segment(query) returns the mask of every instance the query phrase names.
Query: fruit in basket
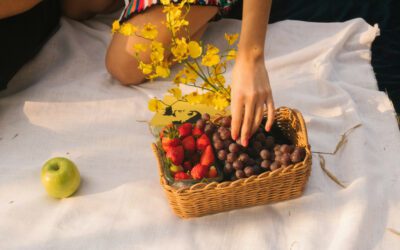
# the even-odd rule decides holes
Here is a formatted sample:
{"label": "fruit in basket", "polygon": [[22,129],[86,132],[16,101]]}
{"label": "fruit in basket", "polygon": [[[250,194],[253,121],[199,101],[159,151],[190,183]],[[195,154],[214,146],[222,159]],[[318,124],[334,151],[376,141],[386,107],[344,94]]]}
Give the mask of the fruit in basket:
{"label": "fruit in basket", "polygon": [[215,159],[214,153],[211,145],[208,145],[205,149],[201,156],[200,160],[200,164],[201,164],[208,167],[212,165],[214,163]]}
{"label": "fruit in basket", "polygon": [[237,160],[233,162],[232,165],[234,169],[238,170],[242,170],[244,166],[244,164],[239,160]]}
{"label": "fruit in basket", "polygon": [[243,169],[245,170],[243,170],[246,176],[249,177],[256,174],[256,172],[255,172],[253,167],[252,166],[248,166]]}
{"label": "fruit in basket", "polygon": [[191,176],[184,172],[179,172],[174,175],[174,179],[178,181],[181,180],[191,179]]}
{"label": "fruit in basket", "polygon": [[159,134],[162,134],[161,142],[162,144],[162,148],[167,152],[169,151],[171,147],[175,147],[179,145],[181,142],[179,139],[179,134],[177,129],[173,126],[169,126],[162,130],[163,131]]}
{"label": "fruit in basket", "polygon": [[170,147],[166,154],[167,159],[168,159],[175,165],[180,165],[183,163],[184,157],[184,149],[182,145],[178,145],[180,146]]}
{"label": "fruit in basket", "polygon": [[175,175],[180,172],[183,172],[183,168],[179,165],[174,165],[173,163],[170,167],[170,172],[174,175]]}
{"label": "fruit in basket", "polygon": [[171,147],[174,147],[179,145],[180,144],[180,140],[178,138],[174,138],[164,137],[162,139],[162,146],[165,152],[169,151]]}
{"label": "fruit in basket", "polygon": [[192,124],[190,123],[183,123],[183,124],[179,126],[178,131],[180,137],[183,138],[184,138],[192,134]]}
{"label": "fruit in basket", "polygon": [[226,180],[234,180],[260,174],[267,171],[273,171],[282,167],[286,167],[294,163],[302,161],[305,156],[305,152],[304,148],[299,148],[289,144],[284,139],[277,137],[276,139],[271,133],[267,133],[261,126],[252,137],[249,142],[249,146],[245,147],[241,145],[240,138],[234,142],[231,137],[230,125],[231,119],[230,117],[224,117],[219,120],[217,132],[214,133],[212,137],[212,144],[218,153],[217,156],[218,160],[224,163],[224,167],[223,170]]}
{"label": "fruit in basket", "polygon": [[204,131],[204,129],[206,124],[204,120],[203,119],[199,119],[199,121],[198,119],[195,126],[199,129],[203,131]]}
{"label": "fruit in basket", "polygon": [[217,156],[219,160],[224,161],[226,159],[227,155],[227,154],[226,150],[222,149],[218,151],[218,155]]}
{"label": "fruit in basket", "polygon": [[192,135],[196,137],[200,137],[203,133],[203,131],[197,127],[194,127],[192,131]]}
{"label": "fruit in basket", "polygon": [[186,171],[190,171],[192,169],[192,165],[190,161],[185,161],[183,164],[183,169]]}
{"label": "fruit in basket", "polygon": [[268,170],[270,168],[271,162],[268,160],[263,160],[260,165],[263,169]]}
{"label": "fruit in basket", "polygon": [[271,155],[270,151],[266,150],[268,149],[263,149],[262,151],[261,149],[260,156],[263,160],[269,160],[271,159]]}
{"label": "fruit in basket", "polygon": [[203,113],[202,115],[202,119],[206,121],[210,121],[210,117],[211,118],[209,114],[207,113]]}
{"label": "fruit in basket", "polygon": [[191,152],[191,153],[196,151],[196,142],[193,136],[191,135],[190,135],[186,137],[182,140],[182,144],[185,151],[187,151]]}
{"label": "fruit in basket", "polygon": [[231,143],[229,146],[229,150],[231,153],[235,153],[239,152],[240,148],[240,146],[236,143]]}
{"label": "fruit in basket", "polygon": [[55,198],[65,198],[73,194],[78,188],[80,184],[80,175],[78,170],[76,166],[73,162],[68,159],[60,157],[49,159],[43,166],[41,172],[41,181],[46,190],[49,195]]}
{"label": "fruit in basket", "polygon": [[211,166],[208,171],[207,177],[210,178],[214,178],[218,176],[218,174],[217,170],[215,166]]}
{"label": "fruit in basket", "polygon": [[273,171],[281,167],[281,163],[277,161],[274,161],[270,166],[271,171]]}
{"label": "fruit in basket", "polygon": [[236,170],[235,175],[236,178],[239,179],[247,177],[246,176],[243,170]]}
{"label": "fruit in basket", "polygon": [[199,180],[205,178],[208,173],[208,166],[205,166],[201,164],[196,164],[192,169],[190,173],[193,178],[194,179]]}
{"label": "fruit in basket", "polygon": [[[215,157],[210,138],[216,130],[216,126],[210,121],[210,117],[206,114],[203,115],[204,119],[200,119],[193,124],[187,122],[180,125],[173,125],[171,124],[162,129],[160,135],[162,147],[164,150],[168,165],[168,169],[171,177],[173,177],[175,181],[180,181],[190,179],[200,180],[204,178],[216,178],[219,174],[218,170],[214,164],[215,162]],[[205,129],[208,133],[204,133]],[[220,147],[224,146],[222,143]]]}
{"label": "fruit in basket", "polygon": [[224,148],[224,144],[221,140],[217,139],[219,140],[214,141],[213,145],[216,150],[222,150]]}
{"label": "fruit in basket", "polygon": [[210,140],[206,134],[202,134],[197,140],[196,143],[197,149],[200,151],[204,151],[209,144],[210,146]]}

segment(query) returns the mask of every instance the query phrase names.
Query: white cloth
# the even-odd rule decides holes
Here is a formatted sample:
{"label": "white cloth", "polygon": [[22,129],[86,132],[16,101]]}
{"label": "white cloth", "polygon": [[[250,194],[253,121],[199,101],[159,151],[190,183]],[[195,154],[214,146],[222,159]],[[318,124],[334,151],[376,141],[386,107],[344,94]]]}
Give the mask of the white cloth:
{"label": "white cloth", "polygon": [[[110,38],[109,26],[113,17],[100,17],[84,23],[63,19],[61,29],[49,42],[37,58],[20,72],[14,81],[32,81],[33,85],[20,93],[0,100],[0,249],[342,249],[400,249],[400,238],[386,229],[391,228],[400,231],[400,187],[399,183],[400,137],[395,121],[393,107],[385,94],[378,91],[370,62],[370,46],[379,30],[358,19],[342,23],[314,23],[286,21],[270,25],[266,45],[266,59],[277,108],[283,105],[299,109],[306,118],[312,150],[332,152],[342,133],[357,124],[363,124],[349,136],[347,145],[334,156],[325,156],[328,169],[348,186],[342,190],[324,174],[319,165],[318,158],[314,155],[312,171],[305,193],[301,198],[271,205],[248,208],[190,220],[181,220],[172,213],[159,183],[156,162],[149,147],[153,139],[144,120],[148,120],[152,114],[146,109],[149,96],[163,94],[169,85],[168,81],[144,84],[133,88],[122,87],[108,75],[104,66],[105,51]],[[66,156],[78,165],[83,181],[77,194],[65,200],[55,200],[47,196],[40,182],[41,165],[52,156]],[[223,32],[239,32],[240,21],[224,20],[211,24],[204,41],[224,47]]]}

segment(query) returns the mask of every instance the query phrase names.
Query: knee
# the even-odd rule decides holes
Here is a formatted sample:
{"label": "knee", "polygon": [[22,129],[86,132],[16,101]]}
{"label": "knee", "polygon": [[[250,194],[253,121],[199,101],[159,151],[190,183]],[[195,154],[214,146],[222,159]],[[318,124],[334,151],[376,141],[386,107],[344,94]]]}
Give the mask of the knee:
{"label": "knee", "polygon": [[106,57],[106,62],[105,62],[107,70],[111,75],[123,85],[127,86],[130,85],[136,85],[142,83],[145,79],[141,72],[137,69],[137,63],[131,61],[125,62],[116,58],[113,56],[108,54]]}

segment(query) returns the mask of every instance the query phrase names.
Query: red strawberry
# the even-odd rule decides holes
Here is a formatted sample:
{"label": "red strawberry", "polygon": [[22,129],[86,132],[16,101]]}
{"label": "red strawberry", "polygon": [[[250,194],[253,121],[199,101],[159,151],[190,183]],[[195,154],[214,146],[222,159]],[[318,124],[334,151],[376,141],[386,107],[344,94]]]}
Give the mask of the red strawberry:
{"label": "red strawberry", "polygon": [[182,139],[183,138],[192,134],[192,124],[190,123],[183,123],[178,129],[179,135]]}
{"label": "red strawberry", "polygon": [[173,127],[173,126],[172,122],[171,124],[166,125],[161,131],[159,135],[161,139],[162,138],[164,137],[166,132],[169,128]]}
{"label": "red strawberry", "polygon": [[212,165],[214,162],[215,158],[213,150],[211,145],[208,145],[204,151],[201,156],[200,163],[200,164],[208,167]]}
{"label": "red strawberry", "polygon": [[185,171],[190,171],[192,169],[192,165],[190,161],[186,161],[183,163],[183,167]]}
{"label": "red strawberry", "polygon": [[192,131],[192,135],[196,137],[200,137],[203,133],[203,131],[197,127],[194,127]]}
{"label": "red strawberry", "polygon": [[191,179],[190,175],[186,174],[188,173],[181,172],[179,172],[175,174],[174,179],[176,180],[180,180]]}
{"label": "red strawberry", "polygon": [[182,144],[185,150],[190,152],[194,152],[196,149],[196,144],[195,140],[193,136],[188,136],[182,140]]}
{"label": "red strawberry", "polygon": [[162,140],[162,147],[166,153],[167,152],[171,150],[170,149],[171,147],[175,147],[179,145],[180,144],[180,140],[177,138],[175,138],[171,139],[167,137],[163,137]]}
{"label": "red strawberry", "polygon": [[208,171],[208,167],[206,166],[200,165],[202,164],[197,164],[196,167],[195,165],[191,171],[191,174],[194,179],[198,180],[202,179],[206,177]]}
{"label": "red strawberry", "polygon": [[168,152],[172,146],[173,147],[180,145],[181,142],[178,137],[179,137],[178,132],[175,126],[171,124],[165,127],[162,132],[163,136],[161,140],[162,144],[162,148],[163,148],[165,152]]}
{"label": "red strawberry", "polygon": [[207,177],[210,178],[214,178],[218,176],[218,174],[217,170],[215,166],[211,166],[208,171]]}
{"label": "red strawberry", "polygon": [[197,140],[196,142],[197,146],[197,149],[200,151],[204,151],[207,146],[210,145],[210,140],[206,134],[202,134]]}
{"label": "red strawberry", "polygon": [[167,151],[166,157],[175,165],[181,165],[183,161],[184,157],[184,151],[183,146],[180,145],[175,147],[170,147],[169,151]]}

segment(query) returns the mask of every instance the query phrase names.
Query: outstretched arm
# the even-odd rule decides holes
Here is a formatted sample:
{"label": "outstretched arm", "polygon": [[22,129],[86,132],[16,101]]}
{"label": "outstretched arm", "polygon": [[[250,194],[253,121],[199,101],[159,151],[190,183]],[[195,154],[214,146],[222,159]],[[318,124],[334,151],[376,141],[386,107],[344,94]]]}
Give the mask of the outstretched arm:
{"label": "outstretched arm", "polygon": [[237,58],[233,70],[233,78],[231,96],[232,94],[232,101],[231,105],[232,111],[232,137],[236,140],[240,136],[242,145],[247,146],[251,135],[256,131],[262,120],[266,105],[268,112],[268,120],[265,128],[268,132],[272,125],[274,118],[274,106],[271,88],[264,60],[264,47],[267,28],[271,6],[271,0],[245,0],[243,3],[243,18]]}

